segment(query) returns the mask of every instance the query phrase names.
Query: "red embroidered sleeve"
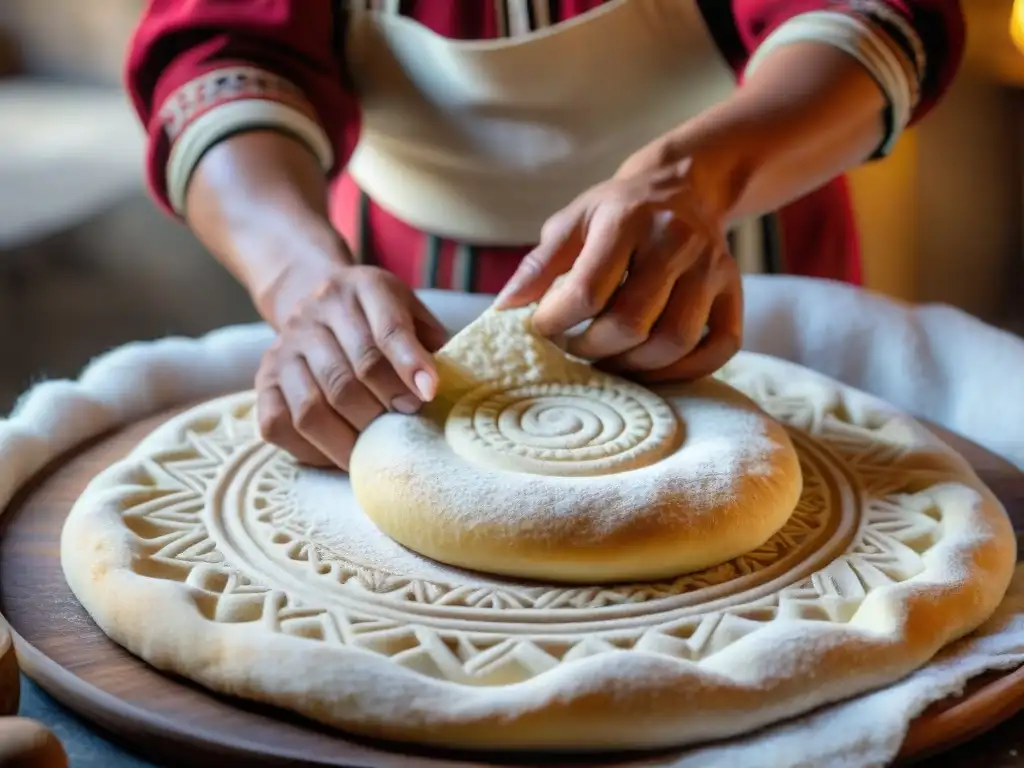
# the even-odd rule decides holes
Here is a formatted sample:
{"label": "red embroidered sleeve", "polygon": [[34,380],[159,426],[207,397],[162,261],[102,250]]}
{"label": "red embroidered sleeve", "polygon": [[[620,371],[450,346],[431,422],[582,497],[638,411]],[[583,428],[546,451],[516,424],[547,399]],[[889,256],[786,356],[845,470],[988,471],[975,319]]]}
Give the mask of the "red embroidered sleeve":
{"label": "red embroidered sleeve", "polygon": [[131,42],[126,71],[128,93],[149,134],[148,181],[156,199],[166,208],[181,213],[188,177],[205,150],[218,141],[243,129],[268,128],[285,131],[308,143],[328,172],[344,165],[356,144],[359,130],[358,101],[343,84],[340,45],[342,20],[333,0],[263,0],[259,2],[229,2],[225,0],[149,0]]}
{"label": "red embroidered sleeve", "polygon": [[[896,66],[886,62],[889,53],[895,53],[909,81],[909,102],[905,125],[919,121],[941,98],[953,80],[962,60],[965,38],[965,23],[960,2],[956,0],[731,0],[738,34],[748,55],[753,55],[786,25],[801,23],[808,37],[813,37],[812,27],[822,28],[825,15],[840,16],[864,24],[867,32],[853,43],[878,60],[876,79],[887,80],[886,71]],[[886,50],[872,54],[877,41],[884,42]]]}

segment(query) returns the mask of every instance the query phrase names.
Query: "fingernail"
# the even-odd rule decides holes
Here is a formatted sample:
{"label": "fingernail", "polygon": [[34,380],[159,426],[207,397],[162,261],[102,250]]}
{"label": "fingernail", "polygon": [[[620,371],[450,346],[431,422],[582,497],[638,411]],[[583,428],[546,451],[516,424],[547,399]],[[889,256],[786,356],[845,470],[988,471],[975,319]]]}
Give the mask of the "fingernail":
{"label": "fingernail", "polygon": [[435,392],[435,384],[432,376],[425,371],[417,371],[414,376],[414,383],[423,401],[429,401],[433,399]]}
{"label": "fingernail", "polygon": [[392,409],[400,413],[407,415],[415,414],[419,410],[421,403],[418,398],[411,394],[407,394],[394,398],[391,402]]}

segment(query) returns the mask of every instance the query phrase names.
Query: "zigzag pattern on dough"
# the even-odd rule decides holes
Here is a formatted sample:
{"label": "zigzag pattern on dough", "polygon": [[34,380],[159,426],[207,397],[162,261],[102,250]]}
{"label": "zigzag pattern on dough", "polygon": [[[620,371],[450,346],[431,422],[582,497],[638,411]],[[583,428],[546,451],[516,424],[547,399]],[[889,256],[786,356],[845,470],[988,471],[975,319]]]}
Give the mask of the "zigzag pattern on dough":
{"label": "zigzag pattern on dough", "polygon": [[[361,606],[313,605],[261,582],[259,572],[226,558],[210,512],[230,461],[257,440],[251,403],[217,420],[196,420],[176,448],[148,456],[138,467],[138,486],[122,498],[123,522],[141,541],[138,574],[187,584],[202,615],[215,622],[257,622],[267,631],[362,648],[423,674],[465,684],[494,685],[523,681],[579,657],[636,649],[699,662],[781,617],[847,623],[870,592],[910,579],[923,568],[921,557],[938,539],[943,521],[931,487],[950,478],[934,467],[909,468],[900,464],[905,452],[896,424],[871,422],[870,415],[851,414],[839,395],[833,402],[803,398],[784,383],[763,376],[730,378],[728,366],[722,375],[791,427],[801,443],[809,438],[839,458],[859,490],[859,526],[842,554],[811,574],[756,599],[664,620],[655,607],[663,601],[710,589],[771,567],[822,531],[829,482],[804,453],[805,494],[790,524],[763,547],[720,567],[664,584],[591,587],[490,587],[412,579],[344,559],[310,539],[291,513],[296,502],[291,490],[297,467],[280,453],[252,481],[254,525],[297,566],[331,581],[340,594],[362,597]],[[603,611],[648,602],[653,610],[643,622],[602,632],[552,633],[539,621],[535,633],[509,636],[497,623],[492,631],[460,630],[418,621],[412,613],[404,621],[373,614],[373,601],[394,607],[412,603],[454,611],[483,608],[513,611]]]}

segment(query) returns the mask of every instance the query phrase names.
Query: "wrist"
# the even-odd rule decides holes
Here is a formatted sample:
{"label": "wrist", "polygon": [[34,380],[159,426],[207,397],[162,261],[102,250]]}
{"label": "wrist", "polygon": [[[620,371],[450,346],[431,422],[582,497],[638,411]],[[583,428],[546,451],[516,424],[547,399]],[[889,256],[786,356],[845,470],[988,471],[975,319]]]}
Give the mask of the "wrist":
{"label": "wrist", "polygon": [[620,168],[616,176],[628,176],[640,173],[673,173],[687,178],[689,186],[697,189],[709,215],[725,224],[732,222],[741,214],[749,190],[757,186],[759,180],[786,150],[782,143],[786,135],[773,125],[753,119],[746,104],[729,99],[662,136],[633,155]]}
{"label": "wrist", "polygon": [[885,99],[862,65],[842,51],[826,45],[793,45],[775,50],[732,96],[662,137],[659,153],[670,163],[689,158],[691,175],[700,192],[727,223],[776,210],[865,161],[881,142]]}
{"label": "wrist", "polygon": [[270,256],[252,270],[245,283],[257,309],[265,320],[275,328],[281,328],[298,304],[315,293],[330,276],[355,264],[355,260],[344,240],[326,221],[316,226],[306,226],[297,237],[294,233],[288,242],[265,240],[258,248]]}
{"label": "wrist", "polygon": [[214,146],[199,163],[188,190],[186,218],[193,231],[219,261],[243,284],[261,314],[270,324],[280,325],[292,305],[314,288],[306,288],[319,277],[354,261],[348,248],[329,221],[327,183],[314,155],[300,142],[274,131],[243,132]]}
{"label": "wrist", "polygon": [[355,261],[348,248],[333,228],[330,233],[324,233],[324,242],[311,242],[293,251],[288,257],[280,259],[279,263],[261,273],[259,283],[249,290],[260,316],[275,329],[281,329],[297,306],[316,292],[333,274],[354,265]]}
{"label": "wrist", "polygon": [[[720,222],[724,226],[733,221],[748,190],[754,182],[763,159],[749,148],[741,149],[720,137],[713,141],[678,140],[674,137],[663,137],[633,155],[620,168],[615,178],[624,178],[641,174],[647,175],[659,185],[666,183],[681,190],[694,190],[703,207],[703,212],[708,220]],[[691,205],[694,199],[691,195],[686,195]]]}

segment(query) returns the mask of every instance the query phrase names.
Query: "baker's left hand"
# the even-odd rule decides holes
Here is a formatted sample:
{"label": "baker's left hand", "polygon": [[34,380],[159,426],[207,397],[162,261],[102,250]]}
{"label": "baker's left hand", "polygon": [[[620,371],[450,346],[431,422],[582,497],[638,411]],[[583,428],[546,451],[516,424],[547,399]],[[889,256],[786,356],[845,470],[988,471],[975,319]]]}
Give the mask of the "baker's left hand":
{"label": "baker's left hand", "polygon": [[528,254],[499,297],[497,305],[508,309],[541,300],[533,317],[533,328],[550,339],[585,321],[592,321],[585,331],[568,339],[568,352],[596,362],[602,368],[645,381],[691,380],[714,372],[739,350],[742,336],[742,287],[738,267],[728,250],[724,235],[725,207],[730,193],[690,157],[677,162],[664,162],[653,149],[635,154],[611,180],[593,187],[547,221],[542,230],[539,245]]}

